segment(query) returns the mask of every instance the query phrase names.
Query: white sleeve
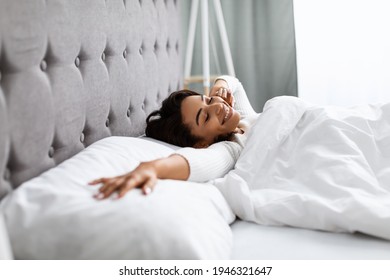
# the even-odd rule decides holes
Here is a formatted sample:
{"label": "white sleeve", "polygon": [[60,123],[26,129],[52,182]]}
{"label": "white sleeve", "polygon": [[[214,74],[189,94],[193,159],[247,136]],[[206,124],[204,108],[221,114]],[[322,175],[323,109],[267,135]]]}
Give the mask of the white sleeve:
{"label": "white sleeve", "polygon": [[210,180],[222,177],[230,171],[234,166],[240,154],[242,147],[238,143],[231,141],[223,141],[214,144],[206,148],[202,148],[200,149],[188,147],[179,149],[175,153],[184,157],[188,162],[190,169],[189,181],[198,182],[206,182]]}
{"label": "white sleeve", "polygon": [[251,105],[246,93],[241,83],[236,77],[225,75],[221,76],[219,76],[215,81],[219,80],[223,80],[227,82],[229,88],[232,92],[235,99],[235,104],[234,109],[236,109],[240,114],[242,118],[243,118],[251,116],[256,115],[258,114],[256,113]]}

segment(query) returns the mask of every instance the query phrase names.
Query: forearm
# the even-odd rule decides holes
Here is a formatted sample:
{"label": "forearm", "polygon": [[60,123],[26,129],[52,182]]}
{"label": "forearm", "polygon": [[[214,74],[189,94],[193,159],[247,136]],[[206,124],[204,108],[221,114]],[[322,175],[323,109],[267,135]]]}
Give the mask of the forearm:
{"label": "forearm", "polygon": [[188,179],[190,172],[189,164],[185,158],[177,154],[175,154],[168,157],[160,159],[155,160],[151,162],[156,170],[157,176],[160,179],[167,179],[186,180]]}
{"label": "forearm", "polygon": [[224,75],[217,77],[214,84],[216,84],[214,85],[220,84],[224,87],[226,87],[230,89],[233,93],[237,90],[238,85],[240,85],[240,81],[235,77],[227,75]]}
{"label": "forearm", "polygon": [[229,88],[229,84],[227,83],[228,82],[222,79],[217,79],[214,84],[214,87],[220,87]]}

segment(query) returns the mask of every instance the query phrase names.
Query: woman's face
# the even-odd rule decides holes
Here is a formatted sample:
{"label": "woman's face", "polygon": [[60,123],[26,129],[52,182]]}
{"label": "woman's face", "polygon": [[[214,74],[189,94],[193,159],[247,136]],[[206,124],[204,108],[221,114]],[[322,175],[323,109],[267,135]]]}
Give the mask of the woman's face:
{"label": "woman's face", "polygon": [[240,120],[240,114],[225,102],[222,98],[213,96],[211,97],[194,95],[187,97],[182,101],[181,112],[184,124],[188,125],[192,134],[203,139],[196,147],[206,147],[214,143],[215,139],[220,136],[229,134],[235,130]]}

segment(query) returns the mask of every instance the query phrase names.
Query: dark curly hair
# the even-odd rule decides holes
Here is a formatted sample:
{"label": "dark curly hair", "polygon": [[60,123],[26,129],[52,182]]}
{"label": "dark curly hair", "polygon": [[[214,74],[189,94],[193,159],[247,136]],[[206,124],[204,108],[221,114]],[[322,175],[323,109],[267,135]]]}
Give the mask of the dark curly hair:
{"label": "dark curly hair", "polygon": [[146,119],[147,124],[145,132],[146,136],[178,146],[183,147],[193,147],[203,139],[196,136],[192,135],[189,127],[183,123],[181,108],[182,101],[187,97],[195,95],[200,95],[199,93],[189,90],[180,90],[170,94],[163,102],[160,109],[152,112]]}

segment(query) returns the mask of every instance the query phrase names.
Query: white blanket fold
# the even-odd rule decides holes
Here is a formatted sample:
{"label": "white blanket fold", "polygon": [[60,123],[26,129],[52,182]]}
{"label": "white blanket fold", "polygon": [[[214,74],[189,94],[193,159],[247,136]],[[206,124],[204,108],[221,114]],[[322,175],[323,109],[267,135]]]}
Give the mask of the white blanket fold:
{"label": "white blanket fold", "polygon": [[246,145],[234,169],[224,177],[213,182],[222,192],[235,213],[242,219],[266,225],[283,225],[339,232],[353,232],[357,231],[383,238],[390,239],[390,104],[360,106],[351,108],[313,106],[295,97],[278,97],[267,102],[261,115],[252,128]]}

